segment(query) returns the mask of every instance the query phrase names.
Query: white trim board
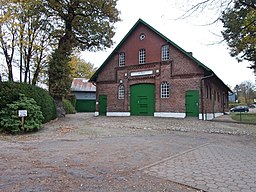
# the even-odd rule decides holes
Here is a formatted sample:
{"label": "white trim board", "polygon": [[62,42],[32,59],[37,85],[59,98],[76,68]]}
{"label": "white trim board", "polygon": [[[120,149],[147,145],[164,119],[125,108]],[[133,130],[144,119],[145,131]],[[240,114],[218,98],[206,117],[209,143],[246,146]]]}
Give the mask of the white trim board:
{"label": "white trim board", "polygon": [[166,117],[181,118],[185,118],[186,117],[186,113],[180,113],[166,112],[155,112],[154,115],[154,117]]}
{"label": "white trim board", "polygon": [[106,116],[121,116],[119,117],[131,116],[130,113],[131,112],[107,112]]}

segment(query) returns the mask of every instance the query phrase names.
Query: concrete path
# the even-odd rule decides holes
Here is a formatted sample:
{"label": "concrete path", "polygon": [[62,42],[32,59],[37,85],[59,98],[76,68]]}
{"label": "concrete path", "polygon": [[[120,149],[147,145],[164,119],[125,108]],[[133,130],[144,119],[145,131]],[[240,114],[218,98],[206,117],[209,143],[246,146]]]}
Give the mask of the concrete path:
{"label": "concrete path", "polygon": [[154,176],[162,178],[196,188],[204,191],[215,192],[256,192],[256,149],[252,146],[248,146],[245,148],[238,145],[234,146],[226,146],[220,143],[208,143],[176,155],[175,155],[156,163],[143,168],[144,172]]}

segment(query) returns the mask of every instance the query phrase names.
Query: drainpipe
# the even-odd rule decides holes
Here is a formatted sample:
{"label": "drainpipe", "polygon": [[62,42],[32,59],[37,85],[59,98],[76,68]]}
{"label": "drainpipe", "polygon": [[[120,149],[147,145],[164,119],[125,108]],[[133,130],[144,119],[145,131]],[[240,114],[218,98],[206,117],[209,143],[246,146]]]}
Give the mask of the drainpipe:
{"label": "drainpipe", "polygon": [[208,79],[206,78],[210,78],[214,76],[213,72],[212,74],[208,76],[202,77],[200,81],[200,85],[201,99],[201,106],[202,120],[204,120],[204,108],[203,93],[203,80]]}

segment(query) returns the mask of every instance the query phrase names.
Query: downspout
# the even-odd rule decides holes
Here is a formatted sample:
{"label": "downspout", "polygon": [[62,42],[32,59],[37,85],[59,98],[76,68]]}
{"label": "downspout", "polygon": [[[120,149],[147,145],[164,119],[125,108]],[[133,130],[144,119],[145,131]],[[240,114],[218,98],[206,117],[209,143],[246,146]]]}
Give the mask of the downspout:
{"label": "downspout", "polygon": [[201,106],[202,120],[204,120],[204,108],[203,93],[203,80],[208,79],[206,78],[210,78],[214,76],[213,72],[212,74],[208,76],[202,77],[200,81],[200,85],[201,99]]}

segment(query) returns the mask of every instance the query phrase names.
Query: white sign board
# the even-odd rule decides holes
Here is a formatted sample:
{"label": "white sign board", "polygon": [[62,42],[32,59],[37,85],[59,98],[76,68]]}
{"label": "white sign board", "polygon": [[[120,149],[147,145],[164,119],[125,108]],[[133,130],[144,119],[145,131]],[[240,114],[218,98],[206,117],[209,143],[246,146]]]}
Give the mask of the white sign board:
{"label": "white sign board", "polygon": [[150,71],[143,71],[135,72],[131,72],[131,77],[136,76],[150,75],[154,74],[153,73],[153,70],[148,70]]}
{"label": "white sign board", "polygon": [[18,110],[18,116],[21,117],[27,117],[27,110]]}

